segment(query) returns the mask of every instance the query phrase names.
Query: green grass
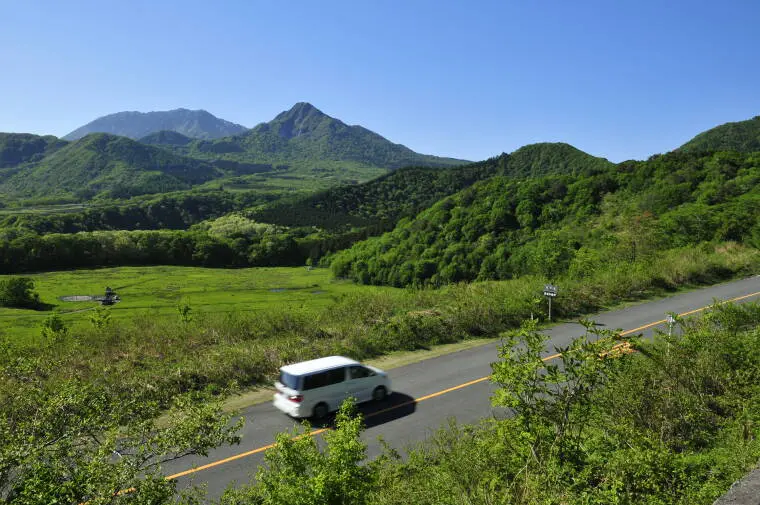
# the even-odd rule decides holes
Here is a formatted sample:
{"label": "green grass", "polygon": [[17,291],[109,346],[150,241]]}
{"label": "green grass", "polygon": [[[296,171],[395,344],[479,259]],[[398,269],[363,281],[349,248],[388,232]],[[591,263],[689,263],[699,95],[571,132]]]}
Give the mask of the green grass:
{"label": "green grass", "polygon": [[[122,300],[110,309],[114,321],[140,317],[178,317],[177,306],[179,302],[188,303],[195,313],[214,314],[254,312],[261,309],[275,308],[283,310],[307,308],[312,309],[323,308],[333,303],[343,293],[390,291],[394,288],[372,288],[332,279],[329,270],[317,268],[310,271],[303,267],[285,268],[214,269],[195,267],[159,266],[155,267],[130,267],[54,272],[31,275],[42,302],[53,306],[73,328],[88,323],[91,310],[98,306],[97,302],[62,302],[59,297],[74,295],[103,295],[107,285],[115,290]],[[39,336],[41,322],[52,312],[0,308],[0,333],[12,337],[15,341],[34,340]]]}
{"label": "green grass", "polygon": [[[47,313],[0,310],[1,330],[0,353],[26,360],[52,385],[75,375],[86,381],[102,381],[126,394],[145,387],[160,401],[167,401],[177,393],[202,389],[236,392],[268,383],[282,364],[335,354],[366,360],[401,351],[411,351],[478,338],[496,337],[501,331],[516,327],[533,312],[543,319],[544,307],[531,304],[547,279],[530,276],[510,280],[451,285],[441,289],[400,289],[364,286],[333,280],[326,269],[278,268],[227,270],[169,267],[138,268],[134,267],[34,275],[43,301],[70,311],[62,316],[70,332],[42,338],[40,327]],[[611,266],[584,280],[557,279],[562,288],[552,311],[556,318],[578,317],[627,300],[645,299],[691,285],[706,284],[759,271],[760,257],[758,250],[727,244],[716,247],[669,251],[651,259]],[[112,323],[97,328],[89,321],[94,303],[59,302],[60,295],[101,294],[107,285],[115,289],[125,300],[111,309]],[[176,306],[181,300],[192,307],[191,320],[182,320]],[[0,387],[0,398],[14,387]],[[17,367],[11,359],[4,365]]]}

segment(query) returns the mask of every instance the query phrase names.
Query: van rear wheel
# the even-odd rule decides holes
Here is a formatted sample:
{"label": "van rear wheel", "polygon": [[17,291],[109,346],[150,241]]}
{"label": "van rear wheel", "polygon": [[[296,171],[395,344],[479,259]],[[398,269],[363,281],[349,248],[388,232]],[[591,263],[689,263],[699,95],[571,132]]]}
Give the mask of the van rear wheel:
{"label": "van rear wheel", "polygon": [[314,419],[319,420],[323,419],[327,416],[328,412],[328,406],[324,403],[319,403],[314,407],[313,411],[313,415]]}
{"label": "van rear wheel", "polygon": [[372,396],[374,401],[380,401],[384,400],[387,396],[387,391],[385,387],[383,386],[378,386],[378,387],[374,389]]}

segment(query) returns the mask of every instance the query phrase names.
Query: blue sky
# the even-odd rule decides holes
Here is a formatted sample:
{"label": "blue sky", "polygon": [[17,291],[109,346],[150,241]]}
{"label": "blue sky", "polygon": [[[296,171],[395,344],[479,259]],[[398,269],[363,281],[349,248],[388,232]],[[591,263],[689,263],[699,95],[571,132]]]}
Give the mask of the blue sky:
{"label": "blue sky", "polygon": [[752,0],[701,1],[607,0],[431,1],[427,0],[349,1],[224,1],[171,0],[89,1],[27,0],[0,3],[0,130],[63,135],[99,116],[125,110],[165,110],[180,107],[205,109],[218,116],[251,127],[304,100],[350,124],[359,124],[419,152],[479,160],[538,141],[563,141],[609,160],[640,159],[673,149],[697,133],[724,122],[743,120],[760,114],[760,2]]}

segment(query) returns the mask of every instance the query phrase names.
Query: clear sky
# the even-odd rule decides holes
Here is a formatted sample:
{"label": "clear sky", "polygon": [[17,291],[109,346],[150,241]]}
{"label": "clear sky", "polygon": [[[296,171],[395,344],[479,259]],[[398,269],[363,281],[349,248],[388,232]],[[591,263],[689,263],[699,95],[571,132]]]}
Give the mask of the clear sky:
{"label": "clear sky", "polygon": [[102,115],[127,110],[205,109],[219,117],[252,127],[301,101],[308,101],[326,113],[350,124],[359,124],[419,152],[479,160],[538,141],[564,141],[590,153],[613,160],[640,159],[675,148],[699,132],[725,122],[743,120],[760,114],[760,0],[498,0],[277,1],[253,0],[71,0],[0,0],[0,130],[63,135]]}

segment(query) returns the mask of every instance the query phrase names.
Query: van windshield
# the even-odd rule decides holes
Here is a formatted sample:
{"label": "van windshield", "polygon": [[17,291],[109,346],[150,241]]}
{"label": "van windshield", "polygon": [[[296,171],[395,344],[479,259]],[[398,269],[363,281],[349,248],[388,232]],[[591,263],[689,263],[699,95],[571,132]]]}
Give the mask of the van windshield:
{"label": "van windshield", "polygon": [[279,382],[290,389],[297,390],[298,386],[299,376],[290,374],[282,371],[280,371]]}

